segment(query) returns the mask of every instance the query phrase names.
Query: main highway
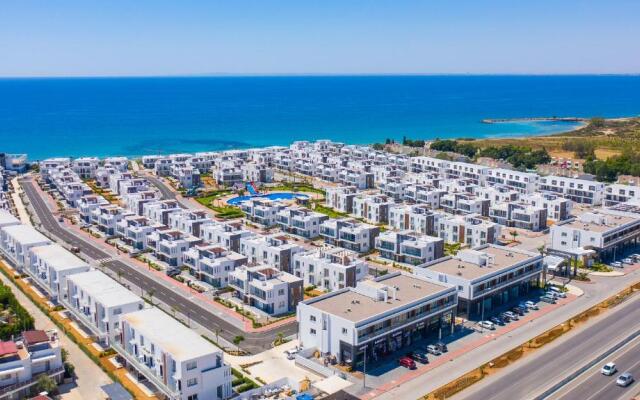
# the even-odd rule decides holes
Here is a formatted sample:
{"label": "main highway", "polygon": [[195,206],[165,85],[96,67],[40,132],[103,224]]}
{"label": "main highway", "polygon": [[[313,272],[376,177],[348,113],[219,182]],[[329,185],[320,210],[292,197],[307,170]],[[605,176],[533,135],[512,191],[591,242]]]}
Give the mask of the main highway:
{"label": "main highway", "polygon": [[[558,400],[596,400],[600,399],[615,400],[629,399],[634,395],[640,392],[640,352],[640,336],[626,345],[589,369],[584,373],[561,389],[557,392],[548,397],[549,399]],[[629,372],[635,377],[635,382],[631,385],[625,388],[616,385],[616,380],[618,376],[625,372]],[[615,362],[618,371],[611,376],[606,376],[600,373],[600,368],[608,362]]]}
{"label": "main highway", "polygon": [[103,265],[118,274],[125,280],[147,292],[152,290],[154,298],[166,304],[196,323],[211,332],[216,332],[230,343],[237,336],[244,336],[244,341],[240,344],[242,349],[251,353],[255,353],[268,349],[279,333],[283,333],[285,337],[297,333],[297,324],[293,323],[282,326],[280,328],[263,332],[246,332],[226,320],[211,309],[206,308],[189,298],[177,288],[170,288],[168,283],[155,279],[137,266],[112,258],[115,254],[110,254],[73,232],[61,225],[48,207],[42,193],[35,188],[36,183],[30,178],[22,178],[20,182],[29,201],[41,224],[41,228],[56,237],[72,246],[78,247],[82,254],[95,261],[107,260]]}
{"label": "main highway", "polygon": [[[497,400],[534,399],[563,379],[584,366],[640,329],[640,295],[635,295],[616,307],[607,311],[594,322],[587,322],[585,326],[577,326],[575,332],[570,332],[548,345],[518,361],[504,370],[488,377],[455,396],[454,399],[475,400]],[[611,384],[611,380],[604,381],[596,380],[585,384],[590,387],[578,386],[575,395],[571,389],[561,398],[567,400],[578,399],[582,400],[617,399],[623,391]],[[636,370],[640,367],[640,352],[635,351],[625,356],[622,368],[630,368]],[[585,393],[594,394],[599,391],[603,396],[596,397],[581,397]],[[626,398],[633,397],[627,390]]]}

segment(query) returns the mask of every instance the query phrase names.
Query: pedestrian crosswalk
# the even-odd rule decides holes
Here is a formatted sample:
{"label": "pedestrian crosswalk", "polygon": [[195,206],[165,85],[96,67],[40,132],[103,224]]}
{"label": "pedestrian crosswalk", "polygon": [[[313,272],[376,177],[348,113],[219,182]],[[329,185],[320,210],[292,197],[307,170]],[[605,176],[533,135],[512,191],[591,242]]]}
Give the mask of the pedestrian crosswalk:
{"label": "pedestrian crosswalk", "polygon": [[102,264],[107,263],[113,261],[114,261],[113,257],[107,257],[103,258],[96,259],[97,264]]}

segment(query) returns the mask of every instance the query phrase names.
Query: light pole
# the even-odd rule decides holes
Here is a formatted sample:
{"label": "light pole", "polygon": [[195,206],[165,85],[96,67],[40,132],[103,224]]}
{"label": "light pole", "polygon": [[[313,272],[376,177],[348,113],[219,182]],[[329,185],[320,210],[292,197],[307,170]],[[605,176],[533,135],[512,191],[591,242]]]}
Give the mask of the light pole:
{"label": "light pole", "polygon": [[364,353],[363,374],[363,388],[366,388],[366,369],[367,351],[367,345],[364,346],[359,349],[362,350]]}

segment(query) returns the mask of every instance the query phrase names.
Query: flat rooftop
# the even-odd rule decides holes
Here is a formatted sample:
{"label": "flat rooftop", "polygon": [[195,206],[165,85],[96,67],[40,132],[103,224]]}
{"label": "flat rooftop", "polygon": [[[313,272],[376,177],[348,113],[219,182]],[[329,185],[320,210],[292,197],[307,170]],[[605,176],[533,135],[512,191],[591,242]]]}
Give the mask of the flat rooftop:
{"label": "flat rooftop", "polygon": [[115,281],[100,271],[96,270],[70,275],[68,279],[73,282],[77,286],[90,293],[96,301],[107,307],[112,307],[131,303],[142,302],[141,298]]}
{"label": "flat rooftop", "polygon": [[19,219],[18,219],[6,210],[0,209],[0,227],[3,226],[16,225],[21,223]]}
{"label": "flat rooftop", "polygon": [[34,247],[30,250],[41,259],[45,261],[59,271],[81,267],[88,267],[88,264],[58,244],[53,243],[48,245]]}
{"label": "flat rooftop", "polygon": [[28,225],[13,225],[4,227],[2,229],[7,235],[12,237],[16,241],[23,245],[43,243],[51,241],[45,236],[32,227]]}
{"label": "flat rooftop", "polygon": [[512,248],[490,246],[477,251],[492,256],[492,261],[483,266],[456,258],[451,258],[434,263],[425,267],[426,269],[453,276],[458,275],[467,280],[474,280],[498,271],[507,270],[515,265],[528,260],[532,260],[538,256],[530,254],[521,250],[515,250]]}
{"label": "flat rooftop", "polygon": [[373,298],[357,292],[352,288],[340,293],[324,295],[306,304],[353,322],[365,320],[373,316],[389,312],[420,300],[452,290],[449,287],[437,284],[415,276],[399,274],[377,282],[370,281],[366,284],[381,287],[388,286],[397,288],[396,298],[390,295],[387,302],[375,300]]}
{"label": "flat rooftop", "polygon": [[576,219],[566,224],[559,225],[559,226],[601,233],[617,228],[622,225],[629,224],[640,220],[640,217],[635,217],[623,215],[600,214],[606,217],[606,223],[602,224],[591,222],[587,222]]}
{"label": "flat rooftop", "polygon": [[173,359],[180,361],[184,361],[211,354],[215,354],[222,353],[215,346],[204,339],[192,329],[186,327],[162,311],[156,308],[151,308],[126,314],[121,318],[139,332],[143,334],[145,338],[163,351],[170,354]]}

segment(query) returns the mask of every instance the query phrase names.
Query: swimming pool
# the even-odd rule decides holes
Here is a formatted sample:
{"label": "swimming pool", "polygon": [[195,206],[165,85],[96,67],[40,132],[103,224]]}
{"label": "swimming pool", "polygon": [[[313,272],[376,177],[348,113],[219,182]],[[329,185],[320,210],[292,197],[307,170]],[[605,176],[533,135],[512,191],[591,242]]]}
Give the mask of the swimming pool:
{"label": "swimming pool", "polygon": [[238,205],[243,202],[256,198],[265,198],[273,200],[289,200],[298,199],[305,200],[309,199],[309,196],[301,193],[281,192],[275,192],[263,195],[247,196],[240,196],[232,198],[227,200],[227,204],[232,205]]}

